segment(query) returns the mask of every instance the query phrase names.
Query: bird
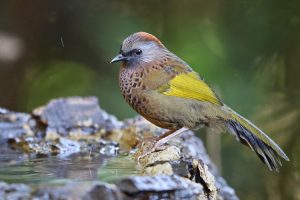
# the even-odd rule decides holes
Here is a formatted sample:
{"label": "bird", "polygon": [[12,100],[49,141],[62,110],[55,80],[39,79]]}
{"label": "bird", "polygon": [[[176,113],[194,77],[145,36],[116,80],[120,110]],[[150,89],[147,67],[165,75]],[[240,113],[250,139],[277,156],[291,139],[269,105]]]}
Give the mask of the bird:
{"label": "bird", "polygon": [[157,126],[169,130],[156,138],[153,146],[147,154],[164,145],[170,140],[180,134],[188,130],[196,130],[202,127],[217,128],[229,132],[241,143],[249,147],[271,171],[278,171],[282,165],[281,158],[289,162],[288,156],[284,152],[271,138],[255,125],[247,119],[240,115],[224,103],[202,77],[196,72],[183,60],[166,48],[162,42],[155,36],[149,33],[143,32],[136,32],[125,38],[121,45],[118,55],[112,59],[110,63],[121,62],[119,74],[119,84],[120,90],[127,103],[138,113],[146,119]]}

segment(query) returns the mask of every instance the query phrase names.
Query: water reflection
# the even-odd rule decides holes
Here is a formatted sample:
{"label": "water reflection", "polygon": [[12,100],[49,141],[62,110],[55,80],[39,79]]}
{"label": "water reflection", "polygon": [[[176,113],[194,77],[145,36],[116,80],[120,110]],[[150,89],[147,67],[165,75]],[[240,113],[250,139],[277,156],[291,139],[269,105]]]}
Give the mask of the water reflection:
{"label": "water reflection", "polygon": [[[15,165],[8,165],[0,167],[0,180],[12,183],[55,183],[71,181],[91,181],[95,180],[108,181],[113,181],[125,176],[138,173],[135,169],[133,161],[129,158],[125,156],[119,156],[114,158],[110,158],[99,154],[98,155],[86,153],[77,153],[65,158],[61,158],[56,156],[46,157],[41,156],[41,157],[31,159]],[[0,165],[4,160],[5,160],[2,156],[0,159]]]}

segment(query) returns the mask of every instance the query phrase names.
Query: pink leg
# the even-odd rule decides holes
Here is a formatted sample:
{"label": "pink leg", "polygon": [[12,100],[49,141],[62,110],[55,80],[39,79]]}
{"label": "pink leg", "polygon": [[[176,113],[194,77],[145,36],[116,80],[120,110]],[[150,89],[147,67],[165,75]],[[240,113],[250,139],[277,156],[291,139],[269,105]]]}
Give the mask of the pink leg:
{"label": "pink leg", "polygon": [[155,149],[161,146],[166,143],[170,140],[183,132],[188,130],[189,129],[184,127],[182,128],[181,128],[177,130],[176,131],[171,133],[164,137],[163,137],[156,142],[154,146],[154,150]]}
{"label": "pink leg", "polygon": [[[158,140],[153,143],[152,141],[150,144],[150,146],[149,143],[143,143],[142,142],[142,146],[139,148],[143,149],[141,150],[141,154],[137,157],[138,163],[139,163],[140,158],[142,158],[158,149],[167,142],[171,139],[175,137],[185,131],[189,129],[184,127],[175,131],[171,130],[158,137]],[[144,148],[143,146],[145,144]]]}

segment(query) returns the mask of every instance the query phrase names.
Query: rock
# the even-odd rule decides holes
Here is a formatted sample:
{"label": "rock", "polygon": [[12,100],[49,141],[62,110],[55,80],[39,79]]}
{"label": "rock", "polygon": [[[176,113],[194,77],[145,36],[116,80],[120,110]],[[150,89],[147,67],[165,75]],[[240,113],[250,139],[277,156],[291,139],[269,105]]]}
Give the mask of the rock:
{"label": "rock", "polygon": [[86,194],[82,196],[82,199],[87,200],[100,200],[98,199],[107,200],[119,200],[123,199],[123,195],[120,191],[115,185],[108,184],[102,183],[104,184],[95,184]]}
{"label": "rock", "polygon": [[31,189],[30,187],[25,185],[26,184],[8,184],[4,182],[0,182],[0,199],[6,200],[4,199],[11,200],[29,200],[31,195]]}
{"label": "rock", "polygon": [[178,147],[169,145],[163,150],[154,152],[145,156],[145,157],[141,158],[139,162],[145,174],[154,176],[157,175],[180,175],[194,181],[196,183],[201,184],[204,193],[211,199],[217,199],[217,188],[215,184],[215,178],[208,169],[207,165],[200,160],[195,159],[191,159],[187,160]]}
{"label": "rock", "polygon": [[105,129],[106,131],[110,131],[113,129],[121,127],[122,123],[117,120],[114,116],[108,114],[100,108],[98,103],[98,99],[94,97],[71,97],[67,98],[61,98],[50,101],[46,106],[43,106],[33,110],[33,115],[37,117],[47,128],[46,132],[50,131],[58,133],[65,136],[72,132],[79,130],[83,134],[91,134],[99,132],[101,129]]}
{"label": "rock", "polygon": [[192,163],[193,167],[191,172],[193,176],[189,177],[197,183],[199,183],[202,185],[205,192],[209,198],[207,199],[216,199],[218,194],[217,193],[217,188],[215,184],[215,179],[213,175],[209,171],[207,165],[206,165],[199,160],[193,159]]}
{"label": "rock", "polygon": [[[45,157],[52,155],[67,158],[69,164],[55,165],[52,173],[60,173],[59,177],[65,177],[72,180],[80,177],[80,180],[94,180],[97,175],[109,176],[110,171],[99,172],[100,165],[104,164],[103,160],[118,155],[120,150],[130,155],[122,161],[127,163],[136,164],[139,170],[124,168],[123,174],[132,174],[136,176],[124,177],[115,184],[110,184],[99,182],[82,182],[66,183],[59,185],[40,185],[33,187],[26,186],[29,190],[24,189],[19,185],[0,183],[0,198],[5,197],[18,198],[18,191],[24,191],[24,195],[19,198],[29,198],[26,194],[32,192],[30,199],[40,200],[53,199],[152,199],[223,199],[234,200],[238,199],[234,191],[219,174],[217,169],[207,154],[201,140],[195,136],[192,131],[187,131],[151,153],[147,153],[150,148],[151,150],[155,140],[153,138],[167,131],[157,127],[140,117],[120,122],[113,116],[109,115],[99,107],[98,100],[94,97],[83,98],[79,97],[72,97],[53,100],[45,106],[35,109],[32,115],[24,113],[16,113],[0,108],[0,151],[9,154],[13,152],[24,152],[28,154],[17,154],[13,157],[21,156],[22,160],[32,158],[32,156],[22,156],[26,155],[41,155]],[[81,173],[80,168],[72,169],[74,163],[85,165],[87,161],[91,161],[88,167],[89,171]],[[0,156],[0,167],[3,161],[9,163],[18,163]],[[120,168],[124,167],[124,163],[118,163]],[[6,140],[12,149],[7,149]],[[136,158],[129,161],[131,157]]]}
{"label": "rock", "polygon": [[133,177],[129,177],[124,179],[117,183],[117,185],[122,192],[126,195],[126,199],[185,199],[189,200],[196,199],[208,199],[204,195],[202,185],[194,183],[188,180],[175,175],[171,176],[161,175],[163,176],[151,176]]}
{"label": "rock", "polygon": [[99,149],[99,153],[100,153],[106,156],[111,156],[111,157],[119,155],[118,154],[119,148],[119,144],[115,142],[111,141],[107,141],[103,140],[102,143],[103,144],[101,148]]}
{"label": "rock", "polygon": [[153,134],[157,135],[160,134],[163,129],[159,128],[156,126],[151,124],[143,118],[139,116],[136,117],[132,119],[129,119],[125,120],[121,129],[115,129],[111,132],[108,133],[107,138],[117,142],[120,144],[121,149],[128,151],[136,147],[143,140],[148,137],[153,137]]}
{"label": "rock", "polygon": [[[153,125],[146,121],[140,118],[131,121],[139,127],[143,127],[142,130],[146,130],[147,137],[149,138],[148,130],[152,130],[152,138],[148,139],[141,138],[135,157],[138,163],[138,165],[142,170],[144,174],[151,175],[157,175],[161,174],[170,175],[175,174],[183,176],[192,180],[197,183],[201,184],[205,191],[204,191],[210,198],[215,199],[217,198],[222,199],[237,199],[233,189],[228,186],[224,180],[220,177],[217,169],[207,154],[202,141],[194,135],[193,131],[186,131],[179,136],[169,141],[168,144],[161,147],[154,152],[145,155],[153,146],[154,142],[153,137],[158,134],[162,134],[166,130],[158,128],[153,128]],[[175,164],[177,163],[181,163],[181,165]],[[140,135],[144,135],[142,132]]]}
{"label": "rock", "polygon": [[30,137],[25,139],[16,137],[18,138],[9,139],[8,142],[11,147],[27,153],[32,153],[46,155],[58,155],[64,157],[79,152],[94,152],[99,153],[103,155],[112,157],[117,155],[119,150],[119,144],[115,142],[111,141],[102,140],[102,139],[95,140],[89,139],[91,140],[85,140],[77,141],[68,139],[64,137],[60,137],[55,140],[45,141]]}
{"label": "rock", "polygon": [[60,186],[52,186],[54,185],[46,186],[40,186],[33,192],[32,197],[33,195],[32,200],[78,200],[82,199],[81,197],[85,195],[90,189],[91,188],[90,184],[74,183],[70,183]]}
{"label": "rock", "polygon": [[219,176],[220,177],[217,177],[216,181],[216,185],[219,199],[224,200],[237,200],[239,199],[236,194],[234,189],[229,186],[224,179],[225,178],[223,178]]}
{"label": "rock", "polygon": [[35,120],[31,117],[31,115],[24,113],[13,112],[2,108],[0,108],[0,141],[2,140],[23,136],[32,136],[34,135],[34,131],[36,124]]}
{"label": "rock", "polygon": [[8,141],[11,147],[22,151],[23,152],[41,154],[48,155],[49,154],[55,155],[59,154],[64,155],[68,155],[80,151],[80,145],[78,142],[61,137],[60,138],[53,141],[46,141],[42,140],[42,141],[35,138],[30,137],[25,139],[21,138],[17,138],[9,139]]}
{"label": "rock", "polygon": [[138,151],[144,152],[142,151],[144,150],[140,149],[136,152],[135,156],[140,167],[144,168],[148,166],[149,165],[153,165],[153,163],[164,161],[173,161],[178,160],[180,159],[182,155],[181,154],[180,149],[175,146],[165,146],[163,150],[155,152],[153,152],[141,158],[140,157],[140,152]]}
{"label": "rock", "polygon": [[119,143],[122,150],[127,151],[131,150],[131,149],[136,147],[139,142],[140,142],[141,136],[139,133],[139,130],[135,129],[137,128],[133,126],[129,127],[128,127],[121,129],[116,129],[110,132],[107,136],[107,138],[113,141],[115,141]]}
{"label": "rock", "polygon": [[187,131],[187,132],[181,135],[170,142],[171,144],[176,145],[180,144],[182,146],[181,150],[185,157],[189,158],[193,158],[199,161],[204,163],[208,168],[207,171],[208,171],[214,176],[215,182],[215,186],[217,189],[218,197],[219,199],[232,200],[238,200],[238,198],[235,193],[235,192],[226,182],[219,174],[217,167],[214,164],[209,157],[202,142],[200,138],[196,137],[192,131]]}
{"label": "rock", "polygon": [[187,158],[196,158],[201,160],[204,164],[208,166],[209,170],[214,176],[218,176],[218,170],[208,155],[203,144],[202,140],[196,136],[195,135],[192,131],[187,131],[170,141],[170,144],[175,145],[179,145],[181,148],[182,154]]}

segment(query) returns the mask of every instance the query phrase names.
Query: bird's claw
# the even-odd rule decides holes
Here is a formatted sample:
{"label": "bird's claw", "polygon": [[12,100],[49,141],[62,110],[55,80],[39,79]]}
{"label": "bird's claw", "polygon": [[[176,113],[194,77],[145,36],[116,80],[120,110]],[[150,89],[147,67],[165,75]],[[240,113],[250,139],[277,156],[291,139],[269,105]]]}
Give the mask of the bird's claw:
{"label": "bird's claw", "polygon": [[136,159],[139,165],[140,163],[140,159],[141,159],[150,154],[156,151],[160,151],[165,149],[165,147],[160,143],[159,138],[155,137],[156,138],[153,138],[142,141],[140,145],[138,145],[139,150],[138,157],[137,155]]}

